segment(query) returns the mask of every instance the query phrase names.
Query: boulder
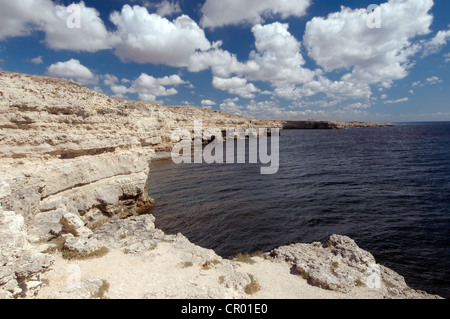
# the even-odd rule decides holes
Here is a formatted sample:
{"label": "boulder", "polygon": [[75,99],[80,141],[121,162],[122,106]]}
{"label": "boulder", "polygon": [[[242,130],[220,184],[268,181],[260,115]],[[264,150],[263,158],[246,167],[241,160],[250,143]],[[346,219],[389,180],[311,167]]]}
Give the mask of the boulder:
{"label": "boulder", "polygon": [[421,291],[417,291],[408,287],[403,277],[392,270],[376,263],[375,258],[368,252],[358,247],[354,240],[346,236],[338,235],[332,235],[329,239],[327,245],[323,246],[319,243],[305,244],[294,244],[277,248],[265,255],[265,258],[286,261],[292,265],[297,271],[302,276],[311,284],[326,289],[347,293],[359,286],[365,286],[371,289],[376,289],[387,298],[438,298],[438,296],[429,295]]}
{"label": "boulder", "polygon": [[44,240],[49,240],[55,235],[59,234],[62,231],[61,218],[68,212],[64,209],[58,209],[40,213],[37,214],[32,222],[32,235],[37,239],[34,241],[38,242]]}
{"label": "boulder", "polygon": [[88,254],[93,252],[97,250],[102,247],[101,243],[97,240],[95,239],[91,239],[85,236],[79,237],[75,237],[69,236],[66,240],[64,245],[64,249],[74,252],[82,254]]}
{"label": "boulder", "polygon": [[161,230],[155,228],[154,223],[155,219],[153,215],[143,215],[117,220],[109,222],[96,229],[92,237],[100,242],[104,245],[111,248],[121,248],[123,252],[134,254],[139,253],[153,248],[161,241],[165,240],[166,236]]}
{"label": "boulder", "polygon": [[93,233],[90,229],[86,227],[84,223],[79,216],[76,215],[72,213],[68,213],[66,214],[65,214],[61,217],[60,222],[62,226],[63,231],[70,233],[76,237],[87,237],[92,235]]}

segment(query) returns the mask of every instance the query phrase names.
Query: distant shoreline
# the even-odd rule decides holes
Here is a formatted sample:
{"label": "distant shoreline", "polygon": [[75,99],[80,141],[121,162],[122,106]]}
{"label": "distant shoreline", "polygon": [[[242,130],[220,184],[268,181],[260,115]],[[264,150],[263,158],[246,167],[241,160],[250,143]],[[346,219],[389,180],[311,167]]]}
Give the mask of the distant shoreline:
{"label": "distant shoreline", "polygon": [[395,123],[382,123],[372,122],[350,121],[336,121],[314,120],[253,120],[253,123],[259,126],[264,126],[271,127],[275,126],[284,129],[341,129],[352,128],[375,127],[384,127],[395,126]]}

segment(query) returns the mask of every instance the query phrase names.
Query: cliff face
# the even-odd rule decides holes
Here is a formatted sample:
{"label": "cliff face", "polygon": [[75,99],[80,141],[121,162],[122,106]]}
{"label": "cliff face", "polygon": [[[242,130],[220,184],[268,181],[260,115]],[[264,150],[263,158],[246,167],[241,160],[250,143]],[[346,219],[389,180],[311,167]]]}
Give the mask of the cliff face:
{"label": "cliff face", "polygon": [[175,128],[183,127],[192,128],[194,120],[203,120],[203,128],[214,127],[224,129],[228,127],[248,127],[249,121],[239,116],[193,107],[170,107],[157,104],[113,99],[75,83],[65,80],[0,71],[0,200],[3,207],[24,215],[30,233],[36,236],[36,240],[50,236],[50,231],[56,231],[60,228],[59,219],[66,212],[80,214],[85,222],[92,226],[112,217],[125,217],[145,209],[151,202],[144,190],[149,172],[149,162],[157,151],[171,150],[172,145],[171,134]]}
{"label": "cliff face", "polygon": [[168,107],[157,104],[113,99],[73,82],[52,78],[0,71],[0,237],[2,242],[0,256],[0,298],[7,297],[27,296],[42,285],[39,279],[40,273],[48,269],[53,262],[51,256],[30,251],[33,246],[60,234],[63,216],[78,216],[84,224],[93,229],[108,221],[138,215],[153,204],[146,191],[150,162],[156,151],[170,151],[173,145],[171,134],[175,128],[193,128],[194,120],[202,120],[204,129],[216,127],[222,130],[228,127],[248,127],[250,122],[241,117],[201,108],[187,107]]}
{"label": "cliff face", "polygon": [[[252,272],[261,283],[264,298],[278,298],[282,295],[288,298],[320,298],[324,296],[323,289],[309,291],[305,281],[300,275],[293,280],[290,270],[293,266],[300,274],[308,274],[308,280],[322,288],[336,290],[326,297],[342,297],[342,292],[354,291],[345,297],[374,297],[426,298],[435,297],[409,290],[403,281],[382,267],[380,275],[386,282],[392,277],[395,283],[376,291],[354,287],[364,278],[356,272],[367,271],[368,263],[376,263],[371,255],[362,251],[348,238],[334,237],[335,246],[331,249],[321,248],[317,244],[282,247],[265,255],[265,259],[259,257],[255,267],[247,269],[239,262],[224,260],[212,251],[194,245],[181,235],[167,235],[154,227],[154,217],[147,215],[128,217],[141,214],[152,202],[145,189],[149,173],[149,163],[157,151],[169,151],[172,147],[171,134],[177,127],[192,129],[195,120],[202,120],[204,131],[213,126],[223,131],[227,128],[270,127],[284,127],[280,121],[250,121],[238,116],[194,107],[164,106],[156,104],[112,99],[70,81],[0,71],[0,298],[35,297],[43,286],[43,297],[92,298],[100,290],[106,276],[111,285],[110,298],[120,298],[132,296],[136,298],[247,298],[247,287],[254,286]],[[84,273],[93,275],[72,290],[65,290],[61,283],[68,281],[67,272],[74,265],[62,260],[61,249],[78,254],[98,253],[101,248],[110,249],[108,255],[93,262],[87,261],[82,264]],[[57,240],[64,240],[64,248],[58,247]],[[48,276],[44,284],[41,276],[44,271]]]}

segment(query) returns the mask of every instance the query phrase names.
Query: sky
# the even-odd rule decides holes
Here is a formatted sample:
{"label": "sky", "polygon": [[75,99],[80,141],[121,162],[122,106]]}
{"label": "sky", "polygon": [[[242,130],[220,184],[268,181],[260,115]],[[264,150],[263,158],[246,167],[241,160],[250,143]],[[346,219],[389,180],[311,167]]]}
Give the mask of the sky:
{"label": "sky", "polygon": [[249,118],[381,121],[399,122],[420,121],[450,121],[449,69],[450,63],[450,17],[450,0],[391,0],[382,2],[357,0],[320,1],[316,0],[120,0],[75,2],[58,0],[0,0],[0,70],[64,78],[78,82],[112,97],[155,102],[170,105],[193,105],[242,115]]}

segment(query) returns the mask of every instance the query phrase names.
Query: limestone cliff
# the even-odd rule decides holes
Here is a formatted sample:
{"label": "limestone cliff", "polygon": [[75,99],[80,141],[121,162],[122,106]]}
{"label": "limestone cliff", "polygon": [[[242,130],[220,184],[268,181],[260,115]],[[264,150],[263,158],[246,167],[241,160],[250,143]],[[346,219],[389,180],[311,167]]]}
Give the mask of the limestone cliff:
{"label": "limestone cliff", "polygon": [[35,235],[37,239],[49,236],[49,232],[58,230],[60,217],[66,212],[79,214],[91,227],[112,216],[125,217],[143,210],[151,203],[144,188],[149,172],[149,162],[157,151],[171,150],[171,134],[176,127],[192,128],[195,120],[202,120],[205,128],[213,126],[223,129],[238,126],[246,128],[251,123],[242,117],[201,108],[191,107],[164,106],[157,104],[113,99],[73,82],[53,78],[6,72],[1,71],[0,77],[0,200],[3,206],[24,216],[31,234]]}
{"label": "limestone cliff", "polygon": [[[28,245],[50,239],[62,231],[60,219],[69,213],[79,216],[88,227],[95,228],[107,221],[141,214],[152,204],[146,190],[150,162],[156,151],[169,151],[173,145],[171,134],[175,128],[184,127],[192,130],[195,120],[201,120],[204,128],[213,127],[224,129],[230,127],[248,127],[251,123],[242,117],[201,108],[190,107],[164,106],[158,104],[114,99],[73,82],[54,78],[0,71],[0,211],[5,223],[10,219],[21,219],[20,234],[5,232],[4,238],[19,238]],[[34,281],[37,271],[19,279],[15,274],[14,250],[4,248],[1,253],[5,260],[1,265],[8,269],[0,281],[0,285],[11,286],[8,293],[15,296],[24,291],[18,285],[25,287],[27,281]],[[19,255],[28,256],[29,252],[21,246]],[[38,269],[47,269],[49,262],[45,259],[45,264]]]}

